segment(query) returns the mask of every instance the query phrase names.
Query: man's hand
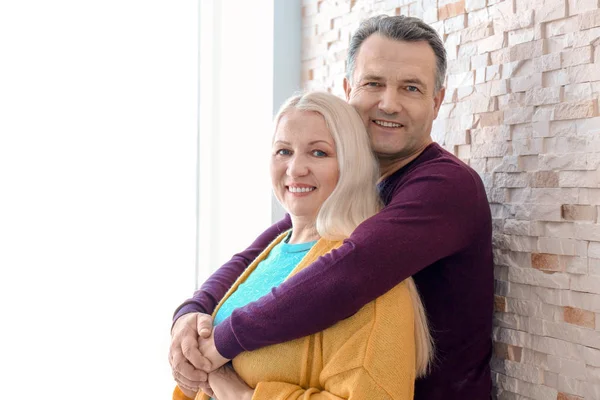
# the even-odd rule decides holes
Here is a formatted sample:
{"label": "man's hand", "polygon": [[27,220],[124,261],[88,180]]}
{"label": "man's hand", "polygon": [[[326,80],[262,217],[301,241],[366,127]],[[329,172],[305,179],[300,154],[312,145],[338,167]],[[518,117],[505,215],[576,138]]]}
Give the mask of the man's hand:
{"label": "man's hand", "polygon": [[211,331],[209,336],[205,339],[199,341],[199,349],[203,356],[210,362],[212,370],[215,370],[230,361],[229,359],[225,358],[220,354],[216,348],[214,340],[214,331]]}
{"label": "man's hand", "polygon": [[214,390],[214,394],[218,400],[251,400],[251,399],[255,391],[244,382],[230,365],[226,365],[210,373],[208,377],[209,383]]}
{"label": "man's hand", "polygon": [[194,398],[197,391],[200,389],[211,396],[212,392],[207,382],[208,374],[212,369],[210,361],[205,357],[199,349],[198,341],[205,342],[207,338],[211,336],[212,332],[212,319],[209,315],[198,313],[190,313],[179,318],[175,323],[172,329],[172,337],[169,355],[169,359],[175,381],[186,396]]}

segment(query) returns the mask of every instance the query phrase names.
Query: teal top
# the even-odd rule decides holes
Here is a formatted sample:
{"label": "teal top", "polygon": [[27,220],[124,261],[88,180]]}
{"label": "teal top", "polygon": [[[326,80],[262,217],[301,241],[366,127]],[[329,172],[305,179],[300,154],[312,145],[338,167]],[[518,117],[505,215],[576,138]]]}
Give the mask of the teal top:
{"label": "teal top", "polygon": [[251,274],[247,277],[246,281],[240,284],[237,289],[222,305],[215,316],[213,322],[215,326],[231,315],[234,310],[256,300],[269,293],[272,288],[278,286],[285,280],[306,254],[317,241],[297,244],[289,244],[288,242],[291,232],[286,238],[275,246],[264,260],[259,263]]}

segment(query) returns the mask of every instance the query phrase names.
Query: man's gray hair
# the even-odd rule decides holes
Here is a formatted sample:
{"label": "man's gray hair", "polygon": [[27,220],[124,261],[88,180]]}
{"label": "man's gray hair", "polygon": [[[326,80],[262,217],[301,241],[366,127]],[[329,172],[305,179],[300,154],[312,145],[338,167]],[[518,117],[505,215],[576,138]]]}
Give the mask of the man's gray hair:
{"label": "man's gray hair", "polygon": [[435,90],[436,92],[443,87],[447,67],[446,52],[442,41],[436,31],[429,25],[417,18],[404,16],[394,16],[380,15],[364,20],[353,35],[350,41],[346,64],[347,68],[347,79],[352,82],[356,58],[361,45],[370,36],[375,33],[394,40],[411,42],[422,41],[427,41],[434,52],[436,59],[436,65]]}

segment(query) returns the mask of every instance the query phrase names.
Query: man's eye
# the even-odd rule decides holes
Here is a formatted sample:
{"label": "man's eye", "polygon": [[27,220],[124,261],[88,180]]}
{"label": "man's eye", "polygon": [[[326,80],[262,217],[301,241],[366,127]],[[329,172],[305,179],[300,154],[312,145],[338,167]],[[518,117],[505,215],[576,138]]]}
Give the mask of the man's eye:
{"label": "man's eye", "polygon": [[364,85],[370,87],[379,87],[380,85],[380,83],[378,82],[368,82]]}
{"label": "man's eye", "polygon": [[281,149],[277,150],[275,154],[278,155],[290,155],[291,153],[291,151],[287,149]]}
{"label": "man's eye", "polygon": [[328,154],[320,150],[315,150],[312,152],[313,156],[320,157],[326,157],[327,155]]}
{"label": "man's eye", "polygon": [[415,86],[407,86],[407,90],[411,92],[417,92],[420,90]]}

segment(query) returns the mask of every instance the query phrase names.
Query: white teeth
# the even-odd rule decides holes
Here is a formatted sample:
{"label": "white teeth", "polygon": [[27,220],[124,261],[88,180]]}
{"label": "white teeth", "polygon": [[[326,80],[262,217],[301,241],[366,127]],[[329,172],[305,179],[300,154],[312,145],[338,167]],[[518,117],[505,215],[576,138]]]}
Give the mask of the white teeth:
{"label": "white teeth", "polygon": [[388,127],[392,127],[396,128],[401,127],[403,126],[401,124],[393,123],[382,121],[374,120],[375,123],[381,126]]}
{"label": "white teeth", "polygon": [[292,187],[288,187],[289,191],[293,193],[298,193],[309,192],[315,190],[315,188],[313,187],[307,188],[309,187],[304,188]]}

